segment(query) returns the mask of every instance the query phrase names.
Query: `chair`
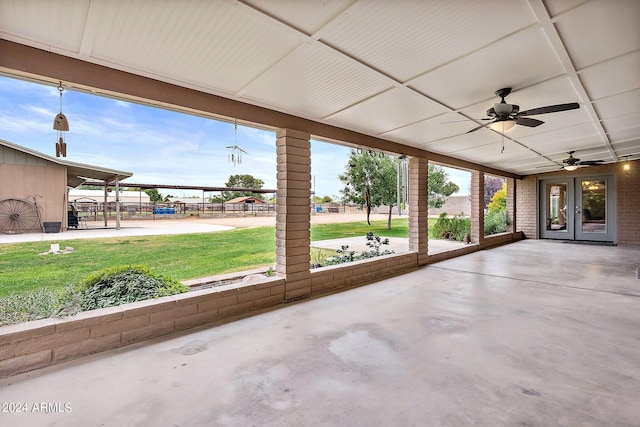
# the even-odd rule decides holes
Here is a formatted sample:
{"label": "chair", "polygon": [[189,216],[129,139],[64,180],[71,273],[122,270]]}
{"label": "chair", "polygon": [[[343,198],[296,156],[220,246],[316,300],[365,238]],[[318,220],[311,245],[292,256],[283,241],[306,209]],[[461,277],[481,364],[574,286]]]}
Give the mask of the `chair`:
{"label": "chair", "polygon": [[68,210],[68,228],[73,228],[78,229],[79,223],[79,219],[76,212],[72,211],[73,210]]}

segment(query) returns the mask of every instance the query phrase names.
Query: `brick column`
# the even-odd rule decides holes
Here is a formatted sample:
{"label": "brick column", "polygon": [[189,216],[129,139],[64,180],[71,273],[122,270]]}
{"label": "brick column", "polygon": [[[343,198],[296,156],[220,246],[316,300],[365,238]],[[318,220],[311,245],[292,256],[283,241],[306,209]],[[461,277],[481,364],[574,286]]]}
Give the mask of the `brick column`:
{"label": "brick column", "polygon": [[506,200],[507,219],[508,223],[507,228],[507,232],[514,233],[516,230],[516,208],[515,203],[516,199],[515,194],[516,194],[515,179],[511,178],[506,178],[507,189]]}
{"label": "brick column", "polygon": [[484,172],[474,170],[472,171],[471,192],[471,243],[482,245],[484,238]]}
{"label": "brick column", "polygon": [[409,193],[409,250],[414,251],[418,253],[418,264],[423,265],[427,264],[428,252],[428,160],[423,158],[411,157],[409,160],[409,181],[408,185]]}
{"label": "brick column", "polygon": [[285,276],[285,299],[291,299],[311,295],[310,255],[310,211],[311,179],[310,134],[289,129],[278,129],[276,134],[277,162],[276,257],[276,272]]}

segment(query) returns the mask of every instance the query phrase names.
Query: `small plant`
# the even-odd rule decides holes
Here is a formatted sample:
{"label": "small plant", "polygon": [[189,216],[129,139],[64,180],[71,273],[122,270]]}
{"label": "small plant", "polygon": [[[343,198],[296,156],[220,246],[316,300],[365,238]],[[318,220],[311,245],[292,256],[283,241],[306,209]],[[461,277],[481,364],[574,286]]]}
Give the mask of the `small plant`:
{"label": "small plant", "polygon": [[342,245],[340,249],[336,250],[337,255],[333,257],[327,258],[326,265],[332,265],[345,263],[352,262],[357,259],[355,255],[355,251],[350,251],[348,245]]}
{"label": "small plant", "polygon": [[266,276],[269,277],[273,277],[275,274],[274,270],[272,266],[271,266],[267,269],[266,274]]}
{"label": "small plant", "polygon": [[380,249],[381,245],[389,245],[389,239],[387,238],[383,239],[379,236],[375,236],[373,232],[368,232],[366,236],[367,241],[366,245],[372,249],[362,252],[359,257],[361,259],[371,258],[383,255],[393,254],[394,251],[387,250],[381,251]]}
{"label": "small plant", "polygon": [[394,253],[394,251],[385,250],[381,252],[380,245],[389,245],[389,238],[382,239],[380,236],[375,236],[373,232],[367,232],[366,237],[367,241],[366,245],[372,249],[364,251],[358,256],[355,251],[350,251],[348,245],[344,245],[337,251],[338,255],[327,259],[327,265],[332,265],[352,262],[358,260],[371,258]]}

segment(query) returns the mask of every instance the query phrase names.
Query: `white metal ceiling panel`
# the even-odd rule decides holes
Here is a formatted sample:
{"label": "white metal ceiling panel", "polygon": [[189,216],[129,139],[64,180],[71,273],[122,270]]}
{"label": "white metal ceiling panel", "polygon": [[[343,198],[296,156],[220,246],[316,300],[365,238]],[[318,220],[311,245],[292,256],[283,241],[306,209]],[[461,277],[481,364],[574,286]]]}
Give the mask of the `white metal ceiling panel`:
{"label": "white metal ceiling panel", "polygon": [[490,98],[496,90],[505,87],[522,88],[565,73],[557,57],[540,28],[529,28],[506,38],[411,81],[409,85],[452,108],[459,109]]}
{"label": "white metal ceiling panel", "polygon": [[11,1],[0,1],[0,35],[4,38],[59,52],[78,52],[82,41],[90,0],[64,0],[53,2],[49,0]]}
{"label": "white metal ceiling panel", "polygon": [[575,67],[579,70],[590,65],[640,49],[640,1],[634,0],[616,0],[612,6],[612,0],[594,0],[584,4],[561,15],[555,24]]}
{"label": "white metal ceiling panel", "polygon": [[638,149],[640,146],[640,138],[632,140],[618,143],[613,143],[612,146],[618,156],[624,158],[626,155],[630,158],[640,158],[640,155]]}
{"label": "white metal ceiling panel", "polygon": [[99,31],[95,39],[91,55],[104,62],[118,64],[188,82],[196,83],[226,93],[235,93],[301,42],[289,32],[272,28],[273,24],[249,14],[243,13],[242,9],[228,2],[190,2],[186,4],[178,2],[132,1],[105,2]]}
{"label": "white metal ceiling panel", "polygon": [[590,96],[594,100],[640,88],[640,50],[584,69],[579,74],[581,80]]}
{"label": "white metal ceiling panel", "polygon": [[265,12],[279,20],[286,23],[308,35],[312,35],[318,31],[353,3],[353,0],[334,0],[312,1],[280,0],[249,0],[245,2],[256,8]]}
{"label": "white metal ceiling panel", "polygon": [[[444,139],[438,140],[423,146],[423,148],[437,153],[449,155],[465,150],[473,149],[477,149],[499,141],[500,137],[492,132],[487,130],[479,130],[472,135],[470,134],[464,134]],[[461,157],[466,159],[466,157]]]}
{"label": "white metal ceiling panel", "polygon": [[402,82],[476,50],[534,23],[534,18],[526,2],[519,1],[485,0],[481,2],[473,0],[458,0],[454,1],[416,1],[409,3],[388,1],[360,1],[350,8],[343,18],[328,26],[323,33],[322,40],[378,70]]}
{"label": "white metal ceiling panel", "polygon": [[582,4],[592,0],[543,0],[545,6],[549,13],[551,17],[556,17],[560,14],[568,11]]}
{"label": "white metal ceiling panel", "polygon": [[635,112],[640,112],[640,89],[639,89],[601,99],[594,102],[594,107],[600,118],[605,119],[623,115]]}
{"label": "white metal ceiling panel", "polygon": [[[615,130],[633,129],[640,132],[640,111],[636,112],[623,115],[612,118],[606,119],[605,118],[602,122],[605,129],[617,129]],[[612,142],[616,142],[613,139]]]}
{"label": "white metal ceiling panel", "polygon": [[502,149],[503,145],[502,141],[496,142],[482,146],[482,149],[471,148],[456,152],[456,156],[463,157],[471,161],[486,164],[498,165],[502,168],[509,168],[509,162],[514,159],[525,157],[529,157],[531,155],[531,151],[511,141],[505,139],[504,144],[504,152]]}
{"label": "white metal ceiling panel", "polygon": [[596,144],[603,144],[603,140],[596,127],[591,123],[583,123],[583,124],[556,129],[548,132],[540,133],[526,137],[519,138],[518,140],[530,148],[539,152],[544,151],[545,147],[552,146],[555,144],[559,144],[564,141],[570,141],[573,143],[589,146]]}
{"label": "white metal ceiling panel", "polygon": [[378,134],[397,129],[409,124],[414,123],[433,116],[445,113],[446,109],[439,105],[412,93],[407,89],[395,88],[330,116],[326,120],[346,128],[354,124],[357,128],[372,130]]}
{"label": "white metal ceiling panel", "polygon": [[462,116],[456,113],[448,113],[415,123],[386,133],[385,136],[401,142],[412,142],[415,147],[425,148],[428,143],[464,133],[476,126],[474,122],[467,120]]}
{"label": "white metal ceiling panel", "polygon": [[275,105],[295,114],[318,119],[323,118],[390,88],[389,81],[368,72],[361,67],[328,50],[317,44],[304,44],[251,84],[244,94],[245,98],[269,105]]}

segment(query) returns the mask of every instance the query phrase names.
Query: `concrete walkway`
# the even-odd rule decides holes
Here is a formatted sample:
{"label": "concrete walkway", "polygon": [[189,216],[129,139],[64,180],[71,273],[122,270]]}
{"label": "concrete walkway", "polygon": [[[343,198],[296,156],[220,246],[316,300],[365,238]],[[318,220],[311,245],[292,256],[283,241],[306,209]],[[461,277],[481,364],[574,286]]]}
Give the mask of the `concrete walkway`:
{"label": "concrete walkway", "polygon": [[525,241],[441,262],[398,277],[318,299],[305,301],[243,320],[144,343],[0,380],[0,402],[25,404],[21,413],[0,413],[0,425],[15,426],[467,426],[637,426],[640,415],[640,283],[635,273],[640,261],[640,248],[574,245],[544,241]]}

